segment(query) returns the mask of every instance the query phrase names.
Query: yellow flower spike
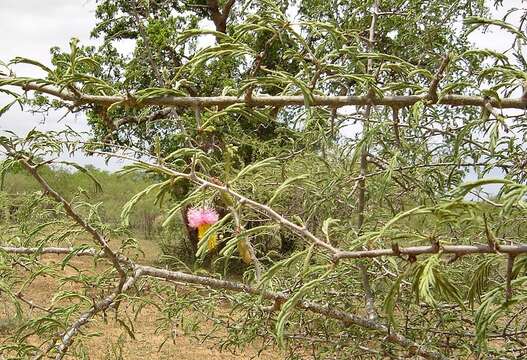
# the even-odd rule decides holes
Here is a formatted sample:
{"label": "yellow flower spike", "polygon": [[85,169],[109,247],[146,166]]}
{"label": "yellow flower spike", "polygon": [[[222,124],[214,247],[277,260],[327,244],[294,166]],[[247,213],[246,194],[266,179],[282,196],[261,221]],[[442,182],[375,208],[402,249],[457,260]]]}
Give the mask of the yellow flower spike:
{"label": "yellow flower spike", "polygon": [[199,226],[198,227],[198,237],[200,240],[203,239],[204,236],[207,231],[210,227],[212,225],[208,224],[203,224]]}
{"label": "yellow flower spike", "polygon": [[243,261],[247,264],[251,264],[252,262],[252,258],[249,249],[248,244],[247,244],[245,239],[240,239],[237,244],[237,247],[240,255]]}
{"label": "yellow flower spike", "polygon": [[[209,237],[207,245],[209,251],[216,249],[217,245],[217,235],[216,233],[212,233]],[[211,226],[211,224],[203,224],[199,226],[198,227],[198,239],[201,240],[205,235],[205,234]]]}

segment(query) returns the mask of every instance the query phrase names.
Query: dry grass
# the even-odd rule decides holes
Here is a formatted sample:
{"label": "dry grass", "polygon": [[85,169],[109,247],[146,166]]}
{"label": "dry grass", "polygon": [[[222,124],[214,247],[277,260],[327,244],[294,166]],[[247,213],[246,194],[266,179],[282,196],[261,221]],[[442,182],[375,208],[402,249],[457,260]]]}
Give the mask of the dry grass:
{"label": "dry grass", "polygon": [[[211,343],[200,343],[189,336],[182,334],[177,334],[174,338],[170,339],[159,349],[167,334],[156,333],[156,320],[160,315],[154,305],[143,309],[134,324],[135,330],[135,340],[128,336],[123,328],[113,320],[113,316],[109,315],[106,322],[99,316],[85,328],[87,332],[98,332],[102,335],[81,340],[89,351],[89,359],[128,359],[132,360],[155,359],[176,359],[180,360],[209,359],[251,359],[256,357],[256,350],[250,349],[241,354],[234,354],[220,351],[212,347]],[[25,297],[37,304],[47,307],[57,285],[56,281],[49,277],[39,277],[31,285],[30,289],[24,292]],[[13,322],[12,307],[5,303],[0,308],[0,344],[15,326]],[[142,241],[140,245],[146,256],[139,261],[146,264],[153,263],[158,256],[159,251],[154,241]],[[89,258],[75,258],[71,263],[76,267],[88,269],[94,265]],[[257,359],[273,360],[282,358],[278,351],[262,353]],[[46,261],[52,262],[60,261],[61,257],[51,256],[46,256]],[[119,312],[129,311],[124,305]],[[0,295],[0,301],[6,301],[6,299]],[[26,307],[29,313],[40,310],[30,310]],[[120,347],[115,344],[121,343]]]}

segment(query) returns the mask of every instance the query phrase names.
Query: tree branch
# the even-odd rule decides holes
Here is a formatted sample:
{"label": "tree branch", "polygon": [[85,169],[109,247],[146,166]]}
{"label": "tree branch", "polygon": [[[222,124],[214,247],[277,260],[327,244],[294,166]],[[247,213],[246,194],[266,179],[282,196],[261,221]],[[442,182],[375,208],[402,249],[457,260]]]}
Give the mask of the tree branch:
{"label": "tree branch", "polygon": [[[347,259],[374,258],[390,256],[396,256],[400,257],[404,255],[413,256],[439,254],[447,254],[458,255],[458,257],[485,254],[500,254],[518,256],[522,254],[527,254],[527,243],[522,243],[513,245],[502,245],[496,244],[495,246],[486,244],[456,245],[429,245],[406,247],[397,247],[367,250],[347,251],[339,251],[334,257],[335,260]],[[47,254],[66,255],[71,253],[75,249],[71,248],[34,248],[18,247],[7,245],[2,245],[0,250],[10,254],[22,255],[37,254]],[[77,256],[97,256],[106,257],[105,253],[99,252],[95,249],[85,249],[74,254]],[[127,264],[132,264],[129,259],[122,257],[120,261]]]}
{"label": "tree branch", "polygon": [[507,262],[506,283],[506,300],[509,301],[512,297],[512,290],[513,270],[514,262],[516,255],[517,254],[513,254],[509,253],[507,258]]}
{"label": "tree branch", "polygon": [[226,33],[227,20],[231,10],[236,0],[228,0],[221,11],[220,10],[219,4],[218,0],[207,0],[207,6],[209,10],[217,31],[222,33]]}
{"label": "tree branch", "polygon": [[392,107],[392,123],[394,134],[395,142],[398,148],[402,147],[401,146],[400,133],[399,126],[400,128],[399,113],[399,109],[395,107]]}
{"label": "tree branch", "polygon": [[72,219],[83,229],[90,234],[101,247],[106,256],[107,256],[118,273],[120,278],[119,289],[123,286],[127,276],[125,271],[121,265],[119,256],[110,248],[106,239],[100,232],[88,223],[78,214],[73,209],[70,203],[51,187],[43,177],[39,173],[36,166],[30,163],[30,159],[24,157],[20,157],[11,149],[7,145],[3,144],[3,146],[11,157],[18,157],[18,161],[22,166],[40,185],[47,195],[62,205],[68,216]]}
{"label": "tree branch", "polygon": [[335,261],[343,259],[371,258],[389,256],[399,256],[404,255],[415,256],[427,254],[453,254],[459,257],[462,256],[477,254],[486,254],[499,253],[513,255],[517,255],[527,253],[527,244],[507,245],[503,245],[495,244],[496,248],[490,245],[480,244],[474,244],[470,245],[434,245],[407,247],[403,247],[368,250],[350,251],[342,251],[334,256]]}
{"label": "tree branch", "polygon": [[81,327],[89,322],[91,318],[98,313],[107,309],[113,304],[118,296],[123,292],[129,289],[138,279],[142,274],[142,270],[139,268],[135,270],[134,275],[128,278],[123,285],[110,295],[102,300],[94,304],[90,310],[81,315],[79,319],[72,324],[62,337],[61,342],[57,349],[58,353],[55,360],[62,360],[68,349],[72,344],[74,336],[79,332]]}
{"label": "tree branch", "polygon": [[235,0],[228,0],[224,6],[222,12],[222,13],[225,19],[227,19],[230,14],[230,10],[231,11],[233,6],[235,2]]}
{"label": "tree branch", "polygon": [[[266,291],[235,281],[224,280],[184,273],[179,271],[174,271],[143,265],[133,264],[134,275],[128,278],[121,292],[128,290],[139,278],[145,276],[187,284],[201,285],[215,289],[221,289],[261,296],[266,299],[281,303],[286,302],[290,297],[282,293]],[[387,326],[373,320],[339,310],[329,305],[324,305],[307,301],[300,301],[296,304],[297,308],[309,311],[330,318],[341,321],[347,325],[355,325],[367,329],[380,332],[386,334],[386,339],[427,359],[446,359],[442,354],[429,350],[406,337],[390,330]],[[61,360],[71,344],[73,338],[86,323],[99,312],[109,308],[115,301],[120,292],[116,292],[95,304],[91,309],[83,314],[69,329],[62,338],[62,343],[59,347],[59,353],[55,359]],[[9,252],[19,254],[26,254],[34,250],[38,254],[40,249],[18,248],[7,246],[2,246]],[[54,253],[61,254],[69,253],[70,248],[54,248]],[[94,254],[96,249],[86,249]],[[527,253],[527,244],[524,249]]]}
{"label": "tree branch", "polygon": [[[231,105],[247,103],[244,96],[216,96],[210,97],[188,96],[179,97],[173,96],[163,96],[147,98],[139,102],[133,101],[133,97],[124,95],[110,96],[84,94],[76,95],[69,91],[50,85],[43,85],[30,80],[25,80],[18,78],[0,76],[0,80],[7,85],[16,86],[28,91],[33,91],[53,96],[65,101],[71,102],[76,106],[91,104],[110,105],[117,103],[121,103],[132,108],[141,108],[149,106],[184,107],[194,107],[198,106],[207,107],[217,106],[226,107]],[[427,100],[429,94],[400,96],[387,94],[381,98],[367,95],[359,96],[335,96],[313,95],[313,101],[309,106],[327,106],[337,108],[352,105],[363,106],[367,105],[395,107],[402,108],[411,106],[418,102]],[[483,97],[459,95],[445,95],[433,105],[470,106],[485,107],[487,103],[496,108],[507,109],[505,108],[522,109],[527,108],[527,98],[514,98],[490,99]],[[254,107],[275,106],[279,107],[290,106],[305,106],[305,97],[295,95],[287,96],[269,96],[261,95],[252,97],[250,105]]]}
{"label": "tree branch", "polygon": [[[153,51],[148,34],[140,17],[137,10],[138,5],[136,1],[135,4],[131,6],[134,17],[138,28],[144,43],[145,49],[146,54],[149,62],[159,86],[165,86],[165,82],[161,73],[154,58]],[[148,17],[148,13],[145,9],[145,12]]]}
{"label": "tree branch", "polygon": [[[364,114],[362,135],[363,141],[360,159],[360,174],[361,178],[358,181],[358,223],[357,225],[359,234],[362,233],[365,219],[366,201],[366,181],[368,162],[368,148],[367,139],[369,128],[369,122],[373,105],[369,103],[366,107]],[[370,320],[375,320],[377,316],[375,308],[374,298],[368,273],[368,267],[365,263],[360,263],[359,268],[361,275],[361,281],[364,291],[364,296],[367,313]],[[372,7],[372,17],[369,31],[368,52],[373,52],[375,43],[375,30],[379,7],[379,0],[375,0]],[[373,63],[373,59],[368,57],[366,72],[368,73],[372,71]]]}
{"label": "tree branch", "polygon": [[[5,252],[5,253],[22,255],[41,254],[45,254],[66,255],[72,253],[76,248],[70,247],[65,248],[57,247],[46,247],[40,248],[36,247],[32,248],[22,247],[9,246],[0,246],[0,252]],[[102,255],[102,253],[94,249],[83,249],[76,252],[76,256],[91,256]]]}
{"label": "tree branch", "polygon": [[[297,308],[305,310],[341,321],[348,325],[356,325],[368,329],[380,332],[387,334],[386,339],[391,342],[395,343],[407,348],[413,349],[415,353],[427,359],[447,359],[441,354],[427,349],[402,335],[395,332],[391,332],[386,326],[374,321],[359,316],[335,309],[329,305],[323,305],[307,301],[299,301],[296,305]],[[151,266],[139,266],[143,275],[168,280],[173,280],[187,283],[204,285],[213,288],[218,288],[255,295],[261,296],[269,300],[277,301],[282,303],[288,300],[289,297],[281,293],[260,290],[250,286],[236,282],[216,279],[194,275],[191,275],[180,272],[150,267]]]}

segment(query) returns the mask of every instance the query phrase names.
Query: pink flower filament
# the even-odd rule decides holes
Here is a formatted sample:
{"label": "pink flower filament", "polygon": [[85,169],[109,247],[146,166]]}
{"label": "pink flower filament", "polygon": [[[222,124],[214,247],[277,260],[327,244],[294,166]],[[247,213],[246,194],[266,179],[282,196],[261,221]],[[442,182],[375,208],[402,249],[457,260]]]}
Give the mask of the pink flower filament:
{"label": "pink flower filament", "polygon": [[189,226],[193,228],[198,228],[204,225],[211,225],[217,222],[219,218],[219,214],[215,210],[211,208],[207,208],[203,207],[204,208],[193,208],[189,209],[187,214]]}

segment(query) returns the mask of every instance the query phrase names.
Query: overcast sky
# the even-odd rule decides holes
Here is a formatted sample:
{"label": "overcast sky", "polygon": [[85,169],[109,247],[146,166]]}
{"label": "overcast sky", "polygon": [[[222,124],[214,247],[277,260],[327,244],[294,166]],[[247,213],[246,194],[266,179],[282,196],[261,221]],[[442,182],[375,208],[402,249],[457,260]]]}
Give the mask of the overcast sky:
{"label": "overcast sky", "polygon": [[[18,56],[34,59],[48,65],[50,64],[50,47],[57,46],[65,49],[69,48],[69,42],[72,37],[78,38],[83,45],[98,44],[88,35],[95,24],[95,0],[0,0],[0,32],[3,36],[0,42],[0,60],[6,62]],[[62,130],[66,124],[78,131],[90,131],[83,115],[70,115],[58,122],[66,112],[51,111],[44,124],[42,115],[33,115],[26,112],[22,112],[18,106],[13,106],[5,115],[0,118],[0,129],[13,131],[22,136],[34,128],[42,130]],[[114,170],[121,167],[122,163],[118,161],[113,161],[107,166],[102,158],[86,157],[79,153],[73,159],[83,164],[92,164],[98,167]],[[44,76],[43,72],[32,66],[19,65],[14,68],[18,76]],[[0,104],[5,104],[7,97],[0,95]]]}
{"label": "overcast sky", "polygon": [[[0,44],[0,60],[6,62],[18,56],[34,59],[48,65],[50,64],[50,47],[57,46],[68,49],[71,37],[78,37],[83,44],[94,44],[89,35],[90,30],[95,24],[95,18],[94,14],[95,0],[0,0],[0,33],[2,37]],[[42,129],[57,129],[63,126],[55,123],[56,117],[51,116],[45,127],[39,124],[41,117],[33,117],[29,114],[19,112],[14,109],[1,119],[0,124],[3,130],[7,128],[21,135],[36,126]],[[15,68],[18,76],[44,76],[43,72],[39,72],[36,67],[19,65]],[[74,119],[67,119],[69,124],[76,129],[87,129],[84,120]]]}
{"label": "overcast sky", "polygon": [[[34,59],[49,65],[49,49],[53,46],[68,48],[71,37],[79,38],[83,45],[92,44],[98,44],[88,35],[95,24],[95,0],[0,0],[0,33],[2,37],[0,44],[0,60],[6,62],[17,56],[21,56]],[[26,112],[22,112],[18,107],[14,107],[0,119],[0,129],[13,131],[22,136],[33,128],[44,130],[57,130],[63,128],[66,123],[75,130],[82,131],[88,131],[89,129],[82,114],[75,116],[68,116],[60,122],[56,122],[65,114],[60,112],[51,112],[44,123],[41,115],[32,115]],[[479,47],[490,48],[499,51],[505,50],[512,41],[512,36],[504,32],[492,29],[484,35],[480,33],[474,33],[471,38]],[[32,66],[16,66],[16,73],[20,76],[43,76]],[[102,168],[107,168],[103,160],[91,157],[87,158],[79,154],[74,159],[84,164],[93,164]],[[512,7],[521,7],[525,5],[522,0],[505,0],[505,5]],[[122,163],[115,161],[109,164],[109,169],[115,169],[121,167]],[[9,100],[4,96],[0,95],[0,105]],[[498,11],[494,16],[501,16],[504,12]],[[124,43],[123,50],[128,49]]]}

